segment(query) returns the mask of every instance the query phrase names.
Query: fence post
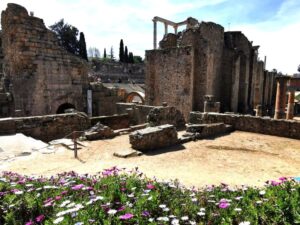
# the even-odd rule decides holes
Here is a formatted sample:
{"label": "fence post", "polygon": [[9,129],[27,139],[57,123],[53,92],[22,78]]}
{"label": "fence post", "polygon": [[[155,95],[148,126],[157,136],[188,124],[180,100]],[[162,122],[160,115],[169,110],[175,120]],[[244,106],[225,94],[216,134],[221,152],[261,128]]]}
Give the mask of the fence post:
{"label": "fence post", "polygon": [[74,149],[74,157],[77,158],[77,148],[76,137],[76,133],[74,130],[73,135]]}

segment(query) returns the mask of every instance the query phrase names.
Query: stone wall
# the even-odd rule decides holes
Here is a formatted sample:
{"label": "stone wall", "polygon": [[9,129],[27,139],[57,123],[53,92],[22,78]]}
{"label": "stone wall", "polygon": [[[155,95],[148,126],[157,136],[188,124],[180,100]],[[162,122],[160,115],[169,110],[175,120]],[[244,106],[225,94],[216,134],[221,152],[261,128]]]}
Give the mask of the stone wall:
{"label": "stone wall", "polygon": [[0,119],[0,135],[5,135],[17,133],[22,133],[26,135],[40,140],[47,141],[62,138],[74,131],[83,131],[90,127],[90,121],[88,117],[83,113],[69,113],[71,114],[50,115],[44,116],[26,117],[10,118],[6,118]]}
{"label": "stone wall", "polygon": [[140,84],[143,84],[145,81],[145,76],[144,63],[138,63],[132,64],[116,62],[105,62],[94,60],[92,63],[93,70],[92,72],[94,77],[96,78],[100,78],[102,82],[118,82],[127,83],[132,82]]}
{"label": "stone wall", "polygon": [[56,113],[60,105],[67,103],[72,105],[78,110],[83,112],[86,108],[86,89],[88,84],[87,73],[87,63],[78,57],[69,53],[61,47],[55,34],[46,28],[42,20],[33,16],[29,16],[27,10],[21,6],[14,4],[8,4],[7,9],[1,13],[2,35],[2,45],[4,56],[4,74],[9,81],[11,88],[10,90],[14,99],[14,107],[20,116],[52,114]]}
{"label": "stone wall", "polygon": [[193,107],[193,90],[194,80],[193,73],[194,63],[193,50],[191,46],[185,46],[187,47],[182,47],[166,49],[146,51],[146,76],[145,85],[146,87],[145,92],[146,96],[145,103],[149,105],[159,106],[166,102],[171,106],[175,107],[183,113],[186,118]]}
{"label": "stone wall", "polygon": [[119,114],[117,115],[106,116],[92,117],[91,120],[91,124],[94,125],[98,123],[99,122],[104,125],[108,126],[112,129],[116,130],[125,128],[129,128],[130,124],[129,115],[127,114]]}
{"label": "stone wall", "polygon": [[226,114],[216,113],[212,113],[190,112],[190,123],[194,124],[209,123],[223,123],[227,124],[232,125],[233,129],[243,131],[259,133],[278,136],[291,138],[300,139],[300,132],[299,134],[300,126],[300,122],[293,120],[280,120],[272,119],[268,117],[257,117],[248,115]]}
{"label": "stone wall", "polygon": [[224,32],[224,28],[217,24],[210,22],[201,22],[177,34],[166,34],[160,44],[160,49],[146,51],[146,104],[153,105],[161,105],[164,101],[180,110],[187,120],[190,111],[195,110],[200,111],[204,111],[204,95],[210,95],[214,96],[216,101],[221,103],[221,111],[226,112],[253,113],[257,105],[261,105],[266,108],[270,108],[271,97],[275,91],[273,78],[267,75],[264,69],[264,63],[258,59],[257,46],[252,46],[252,44],[242,32]]}
{"label": "stone wall", "polygon": [[105,87],[102,83],[92,83],[90,84],[90,88],[92,91],[92,111],[93,116],[97,116],[112,115],[117,113],[117,110],[116,103],[125,101],[125,95],[121,95],[118,88],[109,88]]}

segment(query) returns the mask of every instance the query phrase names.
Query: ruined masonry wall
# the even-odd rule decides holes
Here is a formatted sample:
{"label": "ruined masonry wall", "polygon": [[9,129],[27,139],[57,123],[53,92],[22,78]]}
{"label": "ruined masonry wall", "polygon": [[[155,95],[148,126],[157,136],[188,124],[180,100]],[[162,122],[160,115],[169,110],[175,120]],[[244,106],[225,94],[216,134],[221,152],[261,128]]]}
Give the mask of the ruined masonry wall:
{"label": "ruined masonry wall", "polygon": [[194,78],[193,74],[194,62],[193,50],[191,46],[187,46],[185,47],[181,47],[164,50],[156,50],[146,51],[146,62],[147,60],[146,68],[147,74],[145,82],[146,90],[146,104],[158,106],[165,102],[167,102],[169,106],[173,106],[180,110],[186,119],[193,107],[193,90]]}
{"label": "ruined masonry wall", "polygon": [[3,11],[1,16],[2,32],[2,45],[4,56],[4,74],[10,79],[11,85],[11,89],[14,98],[15,110],[19,110],[19,115],[39,115],[56,113],[56,111],[61,104],[68,103],[75,105],[77,110],[83,111],[86,106],[86,97],[85,88],[88,83],[87,76],[87,67],[86,62],[64,50],[59,44],[56,35],[45,27],[43,20],[29,15],[26,9],[21,6],[14,4],[8,4],[7,10]]}
{"label": "ruined masonry wall", "polygon": [[258,117],[246,115],[228,114],[215,113],[211,113],[191,112],[190,115],[190,123],[194,124],[198,124],[223,123],[230,125],[232,125],[233,129],[250,132],[266,134],[297,139],[300,139],[300,132],[299,134],[300,126],[300,122],[293,120],[281,120],[273,119],[266,117]]}
{"label": "ruined masonry wall", "polygon": [[90,127],[91,122],[89,118],[85,114],[81,113],[71,113],[69,114],[52,115],[42,116],[28,117],[10,118],[6,118],[0,119],[0,135],[5,135],[18,133],[22,133],[26,135],[40,140],[47,141],[62,138],[74,131],[81,131],[85,130]]}

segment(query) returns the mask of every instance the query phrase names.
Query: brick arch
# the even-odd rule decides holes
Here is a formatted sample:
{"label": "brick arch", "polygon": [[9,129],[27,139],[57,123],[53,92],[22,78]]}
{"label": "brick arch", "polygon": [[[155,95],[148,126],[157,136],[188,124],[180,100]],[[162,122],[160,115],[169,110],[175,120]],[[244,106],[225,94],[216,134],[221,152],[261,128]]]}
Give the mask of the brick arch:
{"label": "brick arch", "polygon": [[126,97],[125,96],[125,100],[128,104],[129,103],[133,102],[134,98],[136,97],[140,99],[142,104],[144,104],[145,100],[145,94],[143,92],[136,91],[128,93]]}
{"label": "brick arch", "polygon": [[65,103],[64,103],[60,105],[59,106],[57,109],[56,114],[61,114],[65,113],[65,110],[70,109],[75,109],[75,106],[72,104],[67,102]]}

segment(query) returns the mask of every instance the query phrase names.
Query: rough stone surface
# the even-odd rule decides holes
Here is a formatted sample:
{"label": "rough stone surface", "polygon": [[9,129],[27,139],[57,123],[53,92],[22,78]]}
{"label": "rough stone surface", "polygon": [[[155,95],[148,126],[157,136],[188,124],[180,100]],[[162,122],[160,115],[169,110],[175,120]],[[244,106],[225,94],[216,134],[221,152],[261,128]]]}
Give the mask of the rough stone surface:
{"label": "rough stone surface", "polygon": [[84,133],[84,135],[87,139],[88,140],[95,140],[100,139],[111,138],[116,136],[113,130],[107,126],[104,125],[99,122],[98,123]]}
{"label": "rough stone surface", "polygon": [[181,128],[185,127],[185,121],[183,116],[181,112],[174,107],[156,107],[152,109],[151,109],[148,115],[147,120],[150,126],[157,126],[165,124],[171,124],[175,126],[177,128]]}
{"label": "rough stone surface", "polygon": [[299,134],[300,126],[300,121],[282,120],[272,119],[269,117],[257,117],[248,115],[226,114],[216,113],[212,113],[190,112],[190,123],[194,124],[198,124],[205,123],[203,124],[218,123],[223,123],[227,124],[232,125],[232,128],[236,130],[252,132],[278,136],[291,138],[300,139],[300,132]]}
{"label": "rough stone surface", "polygon": [[202,22],[194,26],[189,27],[177,35],[166,34],[160,44],[160,49],[146,51],[146,99],[145,103],[151,105],[161,105],[166,101],[170,105],[179,109],[187,121],[190,111],[204,111],[204,95],[215,95],[216,102],[220,102],[220,108],[223,113],[227,111],[245,113],[249,112],[253,113],[253,109],[259,104],[263,106],[264,110],[270,112],[274,101],[274,74],[264,70],[264,62],[258,60],[258,46],[252,46],[252,44],[242,32],[224,32],[224,28],[217,24],[210,22]]}
{"label": "rough stone surface", "polygon": [[90,125],[90,119],[83,113],[72,113],[68,114],[52,115],[42,116],[28,117],[10,118],[0,119],[0,134],[4,135],[7,134],[18,133],[22,133],[28,136],[44,141],[48,141],[56,139],[62,138],[74,131],[82,131],[87,129]]}
{"label": "rough stone surface", "polygon": [[69,53],[60,46],[56,35],[45,27],[43,20],[33,16],[28,15],[27,11],[24,7],[10,3],[5,11],[1,13],[2,37],[2,48],[4,57],[3,61],[5,78],[9,83],[9,90],[12,94],[14,100],[13,105],[14,111],[18,110],[18,116],[28,116],[50,114],[55,114],[60,106],[66,103],[71,104],[79,111],[83,111],[86,107],[86,89],[88,84],[87,65],[85,61],[76,56]]}
{"label": "rough stone surface", "polygon": [[211,124],[188,124],[186,130],[187,132],[195,134],[195,138],[199,139],[204,138],[212,137],[215,136],[231,132],[233,130],[231,125],[227,125],[223,123],[213,123]]}
{"label": "rough stone surface", "polygon": [[106,116],[92,117],[91,120],[92,125],[94,125],[98,123],[99,122],[104,125],[108,126],[112,129],[114,130],[126,128],[129,128],[129,118],[128,114],[115,114],[117,115]]}
{"label": "rough stone surface", "polygon": [[133,132],[129,135],[130,143],[131,144],[133,149],[136,149],[142,151],[147,151],[159,148],[171,146],[177,143],[178,143],[177,132],[174,126],[173,125],[165,124],[167,125],[163,125],[155,127],[150,127],[140,130]]}
{"label": "rough stone surface", "polygon": [[145,74],[144,63],[138,63],[132,64],[116,62],[103,62],[99,61],[94,61],[92,62],[94,69],[90,72],[92,73],[94,78],[100,78],[102,82],[117,82],[128,83],[133,82],[137,84],[145,83],[144,82],[145,78]]}

